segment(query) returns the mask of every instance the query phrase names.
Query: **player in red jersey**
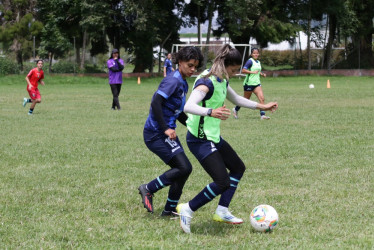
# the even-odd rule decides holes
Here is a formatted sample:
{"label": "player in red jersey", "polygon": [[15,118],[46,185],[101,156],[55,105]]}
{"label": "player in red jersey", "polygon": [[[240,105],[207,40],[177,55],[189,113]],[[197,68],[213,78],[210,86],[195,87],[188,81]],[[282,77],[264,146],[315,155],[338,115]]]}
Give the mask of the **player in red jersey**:
{"label": "player in red jersey", "polygon": [[42,69],[43,65],[43,60],[37,60],[37,67],[31,70],[30,71],[26,77],[27,85],[27,90],[31,99],[25,98],[24,97],[23,106],[25,107],[27,103],[31,103],[30,109],[28,113],[30,115],[32,115],[36,104],[41,102],[41,95],[38,89],[38,87],[39,81],[43,86],[44,84],[44,80],[43,82],[44,77],[44,73]]}

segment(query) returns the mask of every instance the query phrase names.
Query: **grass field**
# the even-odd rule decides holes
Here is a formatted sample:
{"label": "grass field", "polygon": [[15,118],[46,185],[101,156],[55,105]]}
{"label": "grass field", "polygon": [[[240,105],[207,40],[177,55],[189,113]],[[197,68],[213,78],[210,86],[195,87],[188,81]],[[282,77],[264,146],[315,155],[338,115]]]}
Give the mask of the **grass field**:
{"label": "grass field", "polygon": [[[134,79],[126,79],[120,98],[123,110],[111,111],[111,94],[105,78],[47,76],[45,80],[46,85],[40,87],[43,102],[37,105],[33,116],[27,116],[28,107],[22,108],[22,100],[27,94],[24,76],[0,77],[0,117],[1,129],[0,160],[0,249],[40,249],[63,248],[107,249],[111,248],[130,249],[321,249],[373,249],[374,245],[374,170],[374,79],[363,77],[330,77],[331,89],[326,88],[327,77],[310,77],[270,78],[263,79],[263,89],[267,101],[279,101],[279,110],[267,121],[260,121],[258,111],[241,109],[238,120],[231,118],[222,123],[222,135],[240,155],[248,168],[229,209],[246,222],[238,226],[217,224],[212,218],[218,198],[196,212],[191,225],[192,235],[186,235],[181,231],[178,220],[163,219],[159,217],[167,195],[167,189],[160,190],[154,197],[155,214],[148,214],[142,206],[137,189],[139,185],[151,180],[168,168],[161,160],[147,149],[142,138],[142,129],[147,116],[151,97],[161,79],[143,79],[139,86]],[[274,206],[280,218],[277,228],[270,234],[257,233],[251,230],[248,213],[256,206],[265,203]],[[186,127],[179,125],[177,131],[194,169],[185,187],[181,202],[187,202],[211,180],[189,151],[185,142]],[[242,95],[241,80],[231,80],[231,86]],[[307,88],[313,82],[315,89]],[[229,109],[234,106],[227,102]]]}

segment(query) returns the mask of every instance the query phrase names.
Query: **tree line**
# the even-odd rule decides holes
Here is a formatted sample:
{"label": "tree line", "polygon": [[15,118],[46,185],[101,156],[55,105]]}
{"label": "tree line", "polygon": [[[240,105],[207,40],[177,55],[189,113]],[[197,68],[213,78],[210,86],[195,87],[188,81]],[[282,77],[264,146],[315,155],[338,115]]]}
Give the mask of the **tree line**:
{"label": "tree line", "polygon": [[[154,47],[159,46],[169,51],[174,43],[179,43],[179,31],[181,27],[197,26],[200,34],[200,24],[208,21],[208,32],[205,40],[201,41],[198,33],[199,43],[210,43],[211,38],[227,34],[233,43],[247,43],[253,37],[261,47],[266,47],[269,42],[278,43],[285,40],[295,44],[300,31],[308,35],[307,52],[309,58],[307,68],[311,69],[311,54],[310,45],[314,44],[322,48],[324,52],[321,68],[331,69],[331,56],[333,47],[344,45],[346,52],[346,60],[352,68],[357,67],[365,68],[374,67],[373,48],[373,36],[374,0],[368,0],[172,0],[22,0],[0,0],[0,48],[6,53],[13,53],[21,69],[24,61],[33,56],[33,46],[37,48],[37,56],[44,58],[63,58],[74,46],[76,63],[83,69],[87,51],[93,56],[103,53],[108,53],[110,47],[123,48],[133,56],[134,72],[153,71],[154,61],[153,57]],[[212,29],[214,12],[218,14],[216,29]]]}

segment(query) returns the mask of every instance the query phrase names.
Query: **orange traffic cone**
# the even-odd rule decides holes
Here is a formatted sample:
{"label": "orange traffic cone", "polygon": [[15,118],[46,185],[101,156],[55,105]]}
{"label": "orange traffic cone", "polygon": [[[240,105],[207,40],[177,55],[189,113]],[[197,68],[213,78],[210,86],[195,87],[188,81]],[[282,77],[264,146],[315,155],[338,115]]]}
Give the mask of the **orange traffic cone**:
{"label": "orange traffic cone", "polygon": [[137,82],[139,84],[141,84],[141,80],[139,76]]}
{"label": "orange traffic cone", "polygon": [[331,88],[329,78],[327,81],[327,88]]}

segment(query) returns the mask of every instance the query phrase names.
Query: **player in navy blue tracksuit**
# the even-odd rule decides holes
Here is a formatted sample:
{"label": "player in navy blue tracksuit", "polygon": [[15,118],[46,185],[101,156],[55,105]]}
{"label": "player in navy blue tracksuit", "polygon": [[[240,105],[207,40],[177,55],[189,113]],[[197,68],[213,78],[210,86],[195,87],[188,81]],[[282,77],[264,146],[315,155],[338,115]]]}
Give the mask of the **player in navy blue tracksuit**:
{"label": "player in navy blue tracksuit", "polygon": [[148,148],[162,159],[166,164],[170,166],[170,169],[146,184],[142,184],[138,189],[141,196],[143,204],[147,211],[153,213],[153,207],[152,198],[154,193],[167,186],[170,186],[169,192],[165,207],[161,215],[165,216],[172,215],[181,196],[183,187],[192,170],[192,166],[185,154],[182,146],[175,132],[176,124],[176,120],[186,125],[187,116],[183,111],[184,106],[188,89],[188,85],[186,78],[190,77],[202,63],[203,57],[200,50],[195,47],[189,46],[181,49],[175,56],[175,62],[178,66],[177,70],[172,72],[163,79],[157,89],[153,96],[148,117],[145,124],[143,134],[145,143]]}

